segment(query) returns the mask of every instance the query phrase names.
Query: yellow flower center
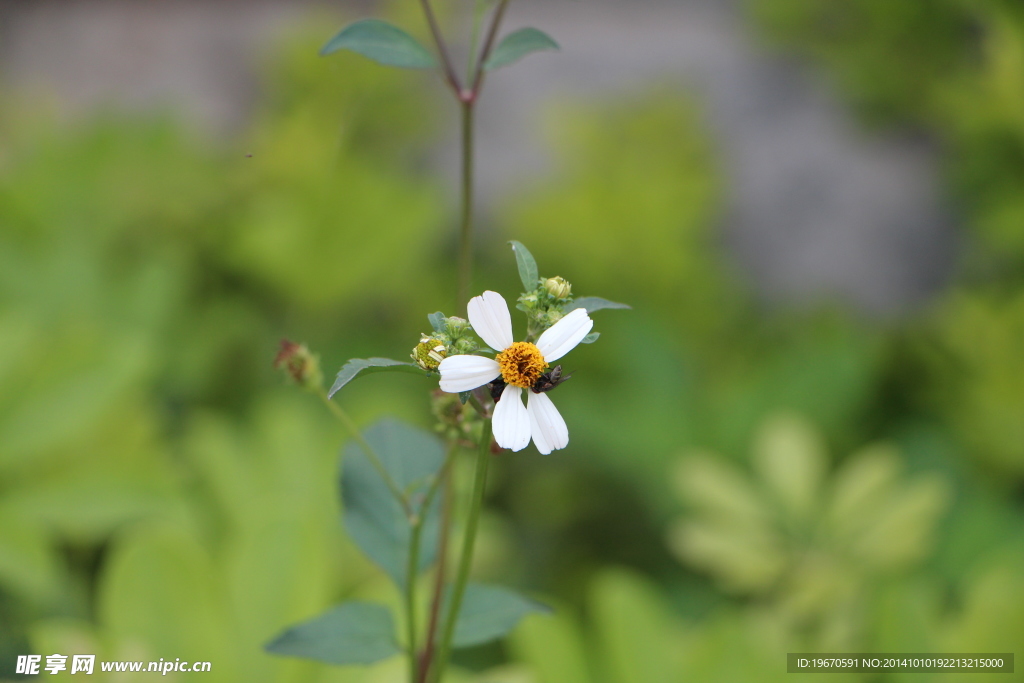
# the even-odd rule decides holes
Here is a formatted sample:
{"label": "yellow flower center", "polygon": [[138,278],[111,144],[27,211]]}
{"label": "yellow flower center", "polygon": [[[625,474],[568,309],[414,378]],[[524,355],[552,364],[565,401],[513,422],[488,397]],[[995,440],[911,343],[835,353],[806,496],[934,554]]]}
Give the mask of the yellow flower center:
{"label": "yellow flower center", "polygon": [[500,367],[502,378],[507,384],[523,388],[532,387],[548,366],[541,352],[534,344],[527,342],[516,342],[495,356]]}

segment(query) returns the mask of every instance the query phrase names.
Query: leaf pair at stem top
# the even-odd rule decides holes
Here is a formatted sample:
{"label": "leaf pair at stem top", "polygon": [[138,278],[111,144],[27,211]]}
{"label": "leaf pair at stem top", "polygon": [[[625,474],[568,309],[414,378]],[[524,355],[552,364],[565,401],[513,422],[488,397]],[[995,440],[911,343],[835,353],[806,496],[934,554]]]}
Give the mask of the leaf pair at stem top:
{"label": "leaf pair at stem top", "polygon": [[[438,67],[438,63],[433,54],[413,37],[401,29],[385,21],[376,19],[365,19],[346,26],[323,47],[320,54],[327,55],[342,50],[353,51],[388,66],[426,69]],[[488,71],[512,64],[530,53],[543,50],[556,50],[560,47],[550,36],[535,28],[523,28],[508,34],[485,60],[481,68]]]}

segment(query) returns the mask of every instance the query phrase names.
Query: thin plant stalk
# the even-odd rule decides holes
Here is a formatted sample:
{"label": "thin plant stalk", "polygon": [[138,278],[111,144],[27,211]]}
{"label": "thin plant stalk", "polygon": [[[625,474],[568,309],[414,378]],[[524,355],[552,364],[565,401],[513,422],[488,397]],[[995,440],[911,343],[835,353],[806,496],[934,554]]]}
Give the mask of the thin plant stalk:
{"label": "thin plant stalk", "polygon": [[462,87],[456,73],[445,41],[442,34],[429,0],[421,0],[421,5],[435,44],[441,57],[442,69],[447,82],[458,97],[461,92]]}
{"label": "thin plant stalk", "polygon": [[472,224],[473,200],[474,148],[474,119],[475,99],[465,99],[460,104],[461,121],[462,165],[461,181],[462,195],[457,300],[460,310],[469,303],[472,272],[473,241]]}
{"label": "thin plant stalk", "polygon": [[[453,493],[449,474],[445,474],[442,526],[439,536],[438,566],[422,660],[412,665],[412,683],[441,682],[450,654],[453,635],[469,574],[490,459],[491,424],[486,415],[479,448],[470,516],[465,531],[461,557],[440,642],[435,651],[435,641],[440,624],[440,614],[444,596],[445,562],[451,523],[451,497]],[[441,60],[444,77],[459,103],[461,131],[461,211],[456,302],[460,312],[468,304],[471,288],[473,259],[474,137],[475,108],[484,80],[484,65],[494,47],[497,34],[509,0],[501,0],[492,17],[483,46],[470,65],[467,81],[471,86],[465,90],[456,73],[446,44],[428,0],[420,1]],[[409,587],[409,621],[414,615],[414,589]],[[477,52],[475,27],[471,54]],[[480,411],[481,406],[475,403],[474,408]]]}
{"label": "thin plant stalk", "polygon": [[482,88],[485,72],[484,65],[493,50],[500,26],[509,2],[509,0],[500,0],[499,4],[493,16],[484,45],[480,52],[476,65],[475,72],[472,79],[470,88],[475,97],[478,96]]}
{"label": "thin plant stalk", "polygon": [[481,513],[491,455],[491,422],[485,421],[476,463],[476,469],[470,509],[466,525],[462,550],[455,580],[452,587],[450,604],[447,611],[443,633],[439,644],[436,665],[432,679],[434,683],[440,683],[450,655],[453,637],[468,579],[473,556],[479,521]]}
{"label": "thin plant stalk", "polygon": [[407,517],[412,518],[413,512],[407,496],[402,491],[384,466],[376,452],[366,440],[352,419],[340,406],[329,399],[326,393],[321,390],[318,395],[347,430],[352,438],[359,444],[371,464],[386,483],[392,495],[402,508]]}
{"label": "thin plant stalk", "polygon": [[423,525],[423,518],[427,510],[425,506],[419,515],[414,516],[411,524],[410,545],[406,575],[406,581],[405,600],[409,665],[410,669],[409,673],[411,682],[418,680],[419,676],[419,664],[417,640],[416,581],[419,565],[420,543]]}
{"label": "thin plant stalk", "polygon": [[[429,665],[429,658],[420,659],[420,653],[417,644],[417,623],[416,578],[418,574],[422,532],[427,517],[436,496],[449,480],[450,472],[458,447],[453,443],[449,448],[444,462],[427,491],[417,513],[411,519],[410,545],[405,594],[406,605],[408,650],[410,661],[410,682],[424,681]],[[439,561],[439,571],[443,577],[443,556]],[[429,652],[432,643],[427,642],[424,651]],[[446,550],[446,543],[442,543],[442,548]],[[446,534],[446,529],[442,528],[442,534]],[[446,510],[444,517],[449,516]]]}
{"label": "thin plant stalk", "polygon": [[415,683],[426,683],[433,659],[440,616],[446,570],[452,511],[452,482],[451,468],[458,449],[454,444],[449,453],[448,459],[439,479],[442,488],[442,504],[438,546],[438,557],[425,641],[420,664],[419,678],[414,679]]}

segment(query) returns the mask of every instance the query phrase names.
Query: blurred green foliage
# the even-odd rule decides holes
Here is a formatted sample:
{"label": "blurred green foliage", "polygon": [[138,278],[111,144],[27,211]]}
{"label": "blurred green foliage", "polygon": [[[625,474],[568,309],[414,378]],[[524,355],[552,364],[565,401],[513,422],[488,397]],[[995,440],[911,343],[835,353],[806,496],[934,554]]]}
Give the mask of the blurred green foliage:
{"label": "blurred green foliage", "polygon": [[675,478],[680,495],[695,509],[695,516],[676,523],[670,530],[669,543],[683,561],[709,571],[728,591],[756,596],[768,606],[781,631],[794,639],[807,632],[811,635],[799,650],[824,652],[861,651],[866,641],[863,608],[867,593],[879,585],[877,579],[912,567],[931,554],[935,529],[949,501],[948,485],[940,474],[920,475],[909,482],[900,481],[900,455],[889,445],[870,446],[848,458],[834,477],[827,477],[829,465],[820,436],[800,418],[779,415],[765,423],[756,437],[752,460],[756,481],[710,455],[694,455],[681,462]]}
{"label": "blurred green foliage", "polygon": [[826,65],[853,102],[877,125],[910,124],[934,138],[946,154],[948,174],[967,214],[969,226],[977,238],[970,246],[981,253],[972,267],[977,277],[993,271],[1019,282],[1024,255],[1024,200],[1018,191],[1024,173],[1024,7],[1014,0],[938,0],[926,3],[896,3],[885,0],[852,0],[840,4],[823,0],[747,0],[755,16],[764,27],[772,44],[810,56]]}
{"label": "blurred green foliage", "polygon": [[[714,233],[723,181],[694,103],[664,88],[624,95],[615,103],[562,103],[550,121],[561,168],[543,184],[506,197],[492,218],[476,288],[519,291],[507,239],[521,239],[536,255],[542,271],[635,308],[594,314],[602,339],[573,353],[575,375],[557,399],[573,436],[569,450],[547,458],[530,451],[498,458],[475,568],[476,578],[519,585],[561,605],[555,617],[530,616],[508,642],[464,653],[451,679],[498,683],[613,683],[782,679],[784,653],[797,647],[847,645],[878,651],[1008,651],[1024,639],[1024,521],[1020,342],[1024,337],[1020,180],[1024,172],[1022,18],[1011,2],[942,2],[916,9],[905,3],[769,0],[757,6],[779,35],[827,61],[876,119],[911,121],[934,130],[949,148],[950,178],[968,210],[974,235],[960,287],[915,321],[885,328],[842,311],[766,311],[750,298]],[[341,529],[335,483],[341,435],[319,406],[281,384],[269,366],[281,336],[295,337],[319,351],[328,373],[349,357],[407,356],[434,309],[452,312],[451,202],[422,168],[438,122],[424,79],[352,59],[317,59],[322,34],[303,32],[269,64],[266,92],[249,130],[223,145],[204,145],[173,120],[105,118],[68,125],[6,97],[0,115],[0,666],[5,676],[17,653],[94,652],[102,659],[192,658],[212,661],[216,681],[394,681],[404,674],[399,661],[367,669],[337,669],[265,656],[259,647],[282,628],[349,596],[395,603],[394,588],[357,553]],[[388,412],[428,425],[427,380],[377,376],[355,382],[338,396],[363,423]]]}
{"label": "blurred green foliage", "polygon": [[967,233],[957,285],[913,333],[914,361],[926,365],[925,390],[918,399],[954,427],[973,455],[993,469],[1020,481],[1019,417],[1024,411],[1024,401],[1014,381],[1019,365],[1013,350],[1021,339],[1019,300],[1024,262],[1024,195],[1019,191],[1024,173],[1024,7],[1011,0],[945,0],[924,4],[855,0],[839,4],[818,0],[752,0],[748,3],[776,46],[811,56],[827,65],[851,98],[877,123],[891,127],[912,126],[936,141],[942,153],[955,203],[961,208]]}

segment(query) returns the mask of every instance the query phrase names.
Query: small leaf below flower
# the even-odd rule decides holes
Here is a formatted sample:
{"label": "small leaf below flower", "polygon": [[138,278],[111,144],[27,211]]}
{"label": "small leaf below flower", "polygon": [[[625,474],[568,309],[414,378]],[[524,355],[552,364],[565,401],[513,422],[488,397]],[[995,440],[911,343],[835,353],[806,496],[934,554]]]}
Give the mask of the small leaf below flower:
{"label": "small leaf below flower", "polygon": [[583,308],[589,313],[599,310],[606,309],[631,309],[631,306],[625,304],[613,302],[599,297],[583,297],[574,300],[563,312],[566,313],[578,308]]}
{"label": "small leaf below flower", "polygon": [[508,34],[501,42],[484,64],[484,69],[493,70],[513,63],[533,52],[544,50],[560,50],[559,46],[550,36],[535,28],[523,28]]}
{"label": "small leaf below flower", "polygon": [[446,316],[440,311],[438,311],[427,316],[432,327],[435,332],[442,333],[446,331]]}
{"label": "small leaf below flower", "polygon": [[591,344],[597,341],[600,336],[600,332],[595,332],[590,334],[589,334],[582,339],[580,343],[587,344]]}
{"label": "small leaf below flower", "polygon": [[[406,585],[411,531],[409,518],[387,485],[358,444],[349,441],[344,450],[341,485],[344,525],[350,537],[369,558],[386,571],[400,589]],[[420,554],[420,572],[432,564],[436,554],[438,531],[438,500],[436,496],[429,510],[421,510],[426,492],[443,465],[445,457],[442,443],[431,433],[392,419],[383,419],[364,431],[365,438],[398,488],[407,494],[414,509],[423,520]]]}
{"label": "small leaf below flower", "polygon": [[390,612],[382,605],[355,601],[342,604],[315,618],[290,627],[265,646],[267,652],[273,654],[308,659],[336,665],[368,665],[396,655],[401,651],[395,641],[393,620]]}
{"label": "small leaf below flower", "polygon": [[427,376],[426,371],[412,363],[383,358],[371,358],[367,359],[352,359],[347,362],[338,373],[337,377],[328,394],[329,399],[349,382],[362,375],[383,372],[403,372]]}
{"label": "small leaf below flower", "polygon": [[478,645],[497,639],[511,632],[523,617],[533,612],[550,613],[550,608],[507,588],[470,583],[466,587],[456,624],[453,645],[460,648]]}
{"label": "small leaf below flower", "polygon": [[538,268],[535,259],[526,247],[518,241],[513,240],[509,242],[512,247],[516,257],[519,274],[525,291],[530,292],[537,289],[539,280]]}

